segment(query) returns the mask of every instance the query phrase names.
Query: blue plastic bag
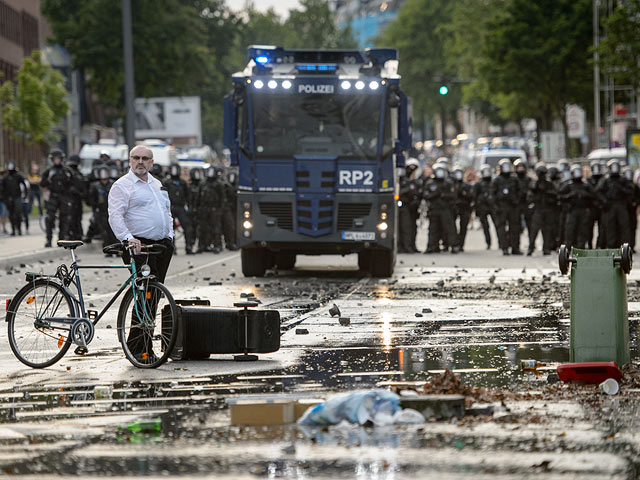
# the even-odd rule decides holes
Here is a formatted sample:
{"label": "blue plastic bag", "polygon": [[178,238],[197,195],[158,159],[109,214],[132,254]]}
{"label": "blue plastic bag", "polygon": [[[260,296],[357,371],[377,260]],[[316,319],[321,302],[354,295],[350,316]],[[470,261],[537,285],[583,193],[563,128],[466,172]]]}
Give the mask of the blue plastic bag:
{"label": "blue plastic bag", "polygon": [[352,423],[361,425],[371,420],[374,424],[384,424],[391,423],[391,418],[399,409],[399,395],[385,390],[370,390],[365,391],[337,394],[322,404],[317,405],[307,410],[303,416],[298,420],[298,424],[309,426],[320,426],[335,425],[345,420]]}

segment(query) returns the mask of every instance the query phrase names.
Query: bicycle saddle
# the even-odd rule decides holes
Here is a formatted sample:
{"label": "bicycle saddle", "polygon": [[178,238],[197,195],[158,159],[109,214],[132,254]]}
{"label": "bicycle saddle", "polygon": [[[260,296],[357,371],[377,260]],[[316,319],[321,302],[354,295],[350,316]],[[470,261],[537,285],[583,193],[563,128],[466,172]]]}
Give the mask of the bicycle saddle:
{"label": "bicycle saddle", "polygon": [[80,246],[83,246],[83,242],[80,240],[59,240],[57,243],[58,246],[67,249],[74,249]]}

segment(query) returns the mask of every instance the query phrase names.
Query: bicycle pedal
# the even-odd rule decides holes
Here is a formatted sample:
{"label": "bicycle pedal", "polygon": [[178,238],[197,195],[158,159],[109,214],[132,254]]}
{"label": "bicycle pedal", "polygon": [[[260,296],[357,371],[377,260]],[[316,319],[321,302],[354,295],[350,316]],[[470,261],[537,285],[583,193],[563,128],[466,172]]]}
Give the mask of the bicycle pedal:
{"label": "bicycle pedal", "polygon": [[97,317],[97,313],[98,314],[97,310],[87,310],[87,314],[88,318],[90,321],[94,321]]}
{"label": "bicycle pedal", "polygon": [[77,355],[84,355],[88,353],[88,348],[85,346],[79,346],[75,349],[74,353]]}

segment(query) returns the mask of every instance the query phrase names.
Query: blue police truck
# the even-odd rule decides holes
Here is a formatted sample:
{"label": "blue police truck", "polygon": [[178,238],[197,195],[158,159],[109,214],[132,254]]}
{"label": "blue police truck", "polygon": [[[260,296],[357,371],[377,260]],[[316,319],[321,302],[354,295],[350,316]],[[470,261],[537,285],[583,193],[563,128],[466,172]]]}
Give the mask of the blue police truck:
{"label": "blue police truck", "polygon": [[396,258],[397,224],[396,172],[411,145],[411,102],[400,89],[397,51],[393,49],[339,50],[290,50],[274,46],[252,46],[248,48],[249,62],[244,70],[233,75],[233,90],[224,100],[224,144],[229,149],[231,164],[238,167],[237,223],[238,245],[241,249],[242,268],[244,276],[263,276],[267,268],[292,269],[298,254],[358,254],[358,266],[377,277],[392,276]]}

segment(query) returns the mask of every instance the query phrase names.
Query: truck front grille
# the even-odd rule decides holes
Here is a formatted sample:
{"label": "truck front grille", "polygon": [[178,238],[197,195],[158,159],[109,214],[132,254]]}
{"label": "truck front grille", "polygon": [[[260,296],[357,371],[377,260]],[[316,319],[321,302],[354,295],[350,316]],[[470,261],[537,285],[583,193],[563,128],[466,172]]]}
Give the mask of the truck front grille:
{"label": "truck front grille", "polygon": [[346,203],[338,203],[338,211],[337,230],[348,230],[353,228],[353,221],[357,218],[362,218],[368,216],[370,213],[372,204],[368,203],[360,203],[356,204]]}
{"label": "truck front grille", "polygon": [[292,231],[293,229],[293,221],[292,202],[259,202],[260,214],[273,217],[277,220],[277,226],[282,229]]}

